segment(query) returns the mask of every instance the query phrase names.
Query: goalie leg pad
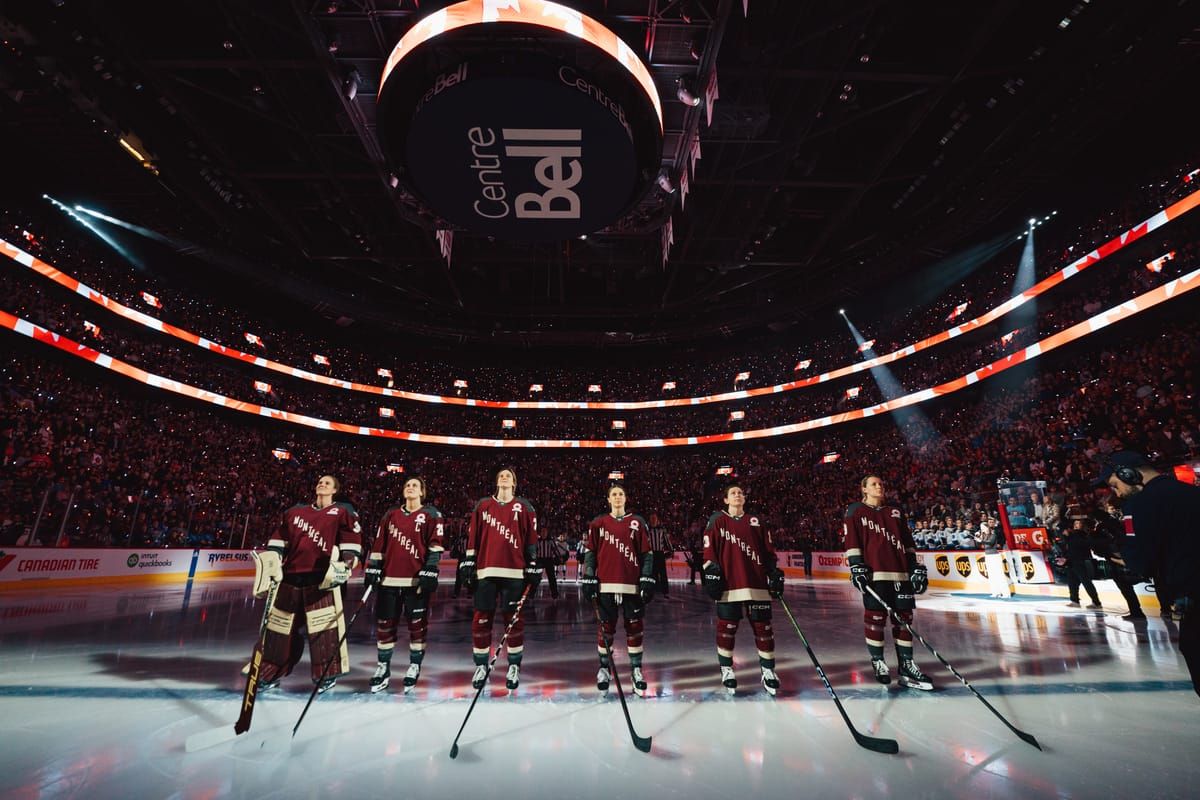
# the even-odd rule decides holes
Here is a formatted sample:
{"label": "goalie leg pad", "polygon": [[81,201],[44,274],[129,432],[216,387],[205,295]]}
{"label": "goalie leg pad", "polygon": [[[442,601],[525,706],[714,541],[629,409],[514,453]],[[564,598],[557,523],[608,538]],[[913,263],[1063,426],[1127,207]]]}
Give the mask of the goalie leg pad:
{"label": "goalie leg pad", "polygon": [[306,587],[306,609],[312,676],[314,681],[320,680],[326,663],[332,661],[325,678],[348,673],[350,664],[347,645],[343,638],[346,631],[340,591],[322,591],[317,587]]}
{"label": "goalie leg pad", "polygon": [[296,611],[300,608],[302,601],[300,588],[288,584],[281,584],[277,591],[274,605],[268,614],[264,640],[263,653],[259,673],[261,683],[271,682],[287,675],[298,660],[296,628]]}

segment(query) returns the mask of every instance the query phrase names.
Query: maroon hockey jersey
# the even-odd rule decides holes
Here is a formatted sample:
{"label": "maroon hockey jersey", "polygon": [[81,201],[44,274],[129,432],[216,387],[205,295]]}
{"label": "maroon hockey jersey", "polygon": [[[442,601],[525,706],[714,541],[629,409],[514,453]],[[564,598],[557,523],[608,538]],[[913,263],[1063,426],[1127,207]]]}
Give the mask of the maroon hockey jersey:
{"label": "maroon hockey jersey", "polygon": [[536,511],[526,498],[517,497],[503,504],[494,497],[486,497],[478,502],[470,518],[466,553],[476,557],[476,574],[478,578],[522,578],[525,565],[525,549],[536,545],[538,538]]}
{"label": "maroon hockey jersey", "polygon": [[361,528],[358,515],[349,503],[334,503],[322,509],[310,504],[297,504],[284,513],[278,532],[268,541],[268,547],[284,550],[283,568],[284,574],[315,573],[324,574],[328,570],[334,546],[338,546],[342,561],[361,557]]}
{"label": "maroon hockey jersey", "polygon": [[396,506],[389,509],[381,519],[369,558],[382,561],[383,577],[382,586],[410,587],[417,585],[417,573],[423,568],[428,554],[443,551],[443,516],[433,505],[425,505],[410,513],[402,506]]}
{"label": "maroon hockey jersey", "polygon": [[651,551],[648,539],[649,526],[643,518],[636,514],[626,514],[618,518],[609,513],[598,516],[590,524],[585,540],[585,549],[596,554],[596,576],[599,581],[599,591],[606,593],[635,594],[638,590],[643,555]]}
{"label": "maroon hockey jersey", "polygon": [[892,581],[905,581],[909,579],[910,564],[915,562],[915,545],[902,511],[897,507],[885,505],[875,508],[861,502],[855,502],[848,507],[844,517],[844,540],[847,561],[857,556],[873,571],[873,580]]}
{"label": "maroon hockey jersey", "polygon": [[705,565],[711,562],[719,564],[725,578],[726,589],[717,602],[758,601],[770,601],[771,597],[767,589],[767,572],[777,561],[775,550],[768,530],[757,515],[745,513],[739,517],[733,517],[723,510],[710,516],[703,539]]}

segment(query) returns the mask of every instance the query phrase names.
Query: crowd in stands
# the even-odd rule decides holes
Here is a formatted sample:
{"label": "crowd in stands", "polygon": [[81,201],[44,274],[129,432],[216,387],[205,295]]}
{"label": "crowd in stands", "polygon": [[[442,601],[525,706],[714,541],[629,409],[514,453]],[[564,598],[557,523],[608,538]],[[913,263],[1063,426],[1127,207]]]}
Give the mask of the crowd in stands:
{"label": "crowd in stands", "polygon": [[[1171,463],[1200,456],[1195,373],[1200,325],[1175,313],[1161,332],[1147,320],[1124,323],[1122,336],[1090,337],[1027,368],[1012,380],[993,379],[935,405],[779,440],[662,450],[516,450],[423,447],[312,431],[217,409],[140,386],[7,332],[0,364],[0,544],[248,547],[266,541],[286,505],[308,498],[319,474],[336,473],[370,525],[396,500],[403,475],[417,471],[426,477],[455,537],[501,461],[517,465],[521,493],[534,502],[547,535],[575,535],[601,510],[609,472],[623,472],[634,508],[665,529],[681,548],[692,547],[717,500],[724,465],[747,484],[751,505],[769,519],[781,549],[838,549],[842,509],[858,497],[858,481],[869,472],[881,473],[924,548],[974,548],[981,523],[995,526],[996,479],[1003,475],[1046,481],[1046,493],[1024,516],[1053,528],[1095,502],[1087,481],[1101,455],[1126,446],[1140,447]],[[876,403],[883,395],[870,374],[748,401],[648,412],[507,412],[393,401],[287,378],[200,350],[109,315],[20,267],[5,262],[0,271],[7,310],[159,374],[241,399],[316,416],[378,427],[501,438],[500,418],[518,420],[510,438],[614,438],[612,419],[627,419],[626,438],[696,435],[794,422]],[[1040,299],[1032,322],[1010,343],[997,341],[1004,321],[890,367],[906,391],[939,383],[1196,267],[1200,260],[1196,223],[1185,217]],[[326,352],[337,374],[379,384],[374,368],[387,364],[405,388],[445,393],[458,368],[421,358],[404,370],[366,350],[337,351],[292,329],[267,329],[236,309],[215,309],[156,285],[166,316],[188,329],[249,349],[240,338],[242,331],[260,329],[273,358],[311,368],[311,352]],[[733,368],[751,370],[750,386],[791,378],[796,351],[783,346],[715,360],[681,358],[670,367],[551,370],[570,399],[572,382],[600,381],[604,399],[659,397],[658,380],[676,378],[680,395],[727,390]],[[43,256],[128,305],[139,306],[142,288],[112,262],[61,247]],[[874,347],[878,354],[941,330],[957,296],[876,326],[897,336]],[[1088,232],[1093,246],[1196,185],[1171,180]],[[515,399],[533,373],[495,367],[471,373],[467,395]],[[967,282],[973,316],[1011,291],[1011,276],[980,270]],[[805,345],[815,371],[843,366],[856,356],[843,335]],[[1057,269],[1088,244],[1073,244],[1060,261],[1041,259],[1040,274]],[[1176,254],[1156,272],[1143,267],[1162,251]],[[267,395],[252,390],[255,379],[273,384]],[[396,416],[381,420],[377,409],[386,402]],[[729,422],[731,409],[745,410],[743,423]],[[861,385],[859,397],[847,400],[845,389]],[[14,215],[4,214],[6,237]]]}
{"label": "crowd in stands", "polygon": [[[359,425],[436,434],[502,438],[583,439],[676,437],[752,429],[816,418],[874,404],[887,398],[879,383],[865,372],[820,385],[738,401],[637,412],[515,411],[436,405],[388,398],[316,384],[256,368],[156,334],[145,327],[104,313],[91,303],[10,262],[0,265],[0,281],[8,308],[16,314],[162,376],[241,400],[307,415]],[[1035,313],[1013,341],[1002,341],[997,334],[1011,323],[1004,320],[893,364],[888,369],[898,384],[910,391],[937,384],[988,363],[1032,341],[1080,321],[1102,309],[1193,269],[1200,260],[1200,251],[1195,245],[1200,224],[1184,217],[1169,232],[1171,238],[1152,237],[1039,300]],[[1146,256],[1169,246],[1176,255],[1156,272],[1143,268]],[[685,375],[701,375],[707,366],[680,366]],[[626,424],[622,431],[613,431],[612,422],[618,418]],[[255,391],[258,381],[269,383],[269,391]],[[730,420],[734,410],[745,414],[741,421]],[[516,425],[509,431],[501,426],[506,418]],[[845,396],[852,387],[859,393],[853,399]]]}
{"label": "crowd in stands", "polygon": [[[1070,369],[1033,370],[1025,380],[1006,387],[983,384],[922,414],[888,416],[781,441],[653,451],[505,451],[465,448],[424,448],[307,431],[164,398],[156,391],[115,384],[91,365],[46,361],[35,343],[7,349],[1,365],[0,448],[0,544],[176,546],[262,544],[288,505],[310,498],[317,476],[335,472],[370,527],[398,496],[404,474],[419,472],[431,482],[432,500],[450,519],[455,537],[476,499],[487,493],[495,465],[510,461],[518,470],[520,493],[533,501],[547,536],[576,533],[602,508],[609,473],[623,472],[633,507],[667,530],[680,548],[691,544],[718,501],[725,465],[748,487],[751,507],[769,520],[780,548],[838,549],[842,511],[859,496],[859,479],[878,471],[913,522],[946,519],[969,531],[981,509],[994,507],[997,477],[1008,475],[1047,481],[1047,508],[1070,509],[1096,501],[1088,483],[1102,454],[1127,446],[1144,447],[1169,464],[1200,456],[1200,433],[1195,396],[1200,324],[1186,321],[1120,338],[1101,351],[1081,346],[1070,354]],[[274,457],[275,448],[287,448],[288,460]],[[406,473],[389,472],[387,464],[401,464]],[[840,456],[830,464],[822,457],[833,450]]]}
{"label": "crowd in stands", "polygon": [[[321,321],[313,319],[298,327],[292,317],[273,319],[269,315],[226,306],[217,307],[158,278],[153,270],[136,269],[101,246],[75,223],[48,206],[36,212],[0,214],[0,234],[109,296],[225,345],[334,377],[382,386],[388,382],[376,373],[381,368],[393,371],[395,388],[447,395],[459,394],[487,399],[592,400],[651,400],[669,396],[694,396],[730,391],[739,372],[750,372],[750,379],[737,388],[771,385],[842,366],[856,359],[855,345],[845,334],[790,342],[735,352],[683,352],[669,363],[658,365],[579,367],[539,363],[537,367],[428,358],[397,364],[395,342],[384,334],[373,339],[374,345],[344,346],[297,328],[317,330]],[[864,328],[864,335],[876,340],[875,353],[886,353],[947,327],[947,317],[960,303],[969,302],[965,318],[981,313],[1011,295],[1021,248],[1013,246],[955,286],[945,288],[936,301],[917,307],[896,307]],[[1176,170],[1138,190],[1117,206],[1109,207],[1083,224],[1068,226],[1060,216],[1056,225],[1038,229],[1037,278],[1046,276],[1200,186],[1190,166]],[[1168,233],[1162,249],[1179,249],[1182,263],[1195,263],[1195,237]],[[153,294],[163,308],[149,308],[141,292]],[[261,338],[263,347],[246,342],[247,331]],[[668,380],[677,383],[673,393],[665,394],[661,386]],[[537,382],[545,391],[532,396],[527,389]],[[329,359],[329,367],[314,363],[314,354]],[[795,370],[798,361],[811,359],[808,370]],[[600,384],[599,395],[586,391],[590,384]],[[466,380],[466,389],[455,389],[455,380]]]}

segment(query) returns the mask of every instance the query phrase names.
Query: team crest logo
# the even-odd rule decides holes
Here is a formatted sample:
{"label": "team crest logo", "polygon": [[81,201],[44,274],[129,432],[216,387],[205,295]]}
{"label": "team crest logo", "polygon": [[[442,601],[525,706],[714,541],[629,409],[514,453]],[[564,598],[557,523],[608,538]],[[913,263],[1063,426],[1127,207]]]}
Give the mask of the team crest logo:
{"label": "team crest logo", "polygon": [[512,512],[515,518],[523,511],[522,504],[518,502],[519,503],[514,503]]}
{"label": "team crest logo", "polygon": [[1031,556],[1026,555],[1022,555],[1020,559],[1021,563],[1022,573],[1026,581],[1032,580],[1035,574],[1035,568]]}
{"label": "team crest logo", "polygon": [[421,513],[416,516],[415,524],[419,526],[425,523],[426,519],[425,513]]}
{"label": "team crest logo", "polygon": [[331,508],[327,511],[327,515],[336,515],[340,512],[337,506]]}
{"label": "team crest logo", "polygon": [[891,517],[898,519],[901,517],[901,513],[899,509],[891,509]]}
{"label": "team crest logo", "polygon": [[976,562],[976,567],[978,572],[982,577],[987,578],[988,574],[985,558],[983,555],[977,557]]}
{"label": "team crest logo", "polygon": [[631,521],[630,526],[631,531],[635,531],[639,530],[640,526],[638,520],[635,519]]}
{"label": "team crest logo", "polygon": [[963,555],[965,556],[958,556],[955,560],[955,566],[956,570],[961,577],[966,578],[970,576],[972,570],[971,565],[971,557]]}
{"label": "team crest logo", "polygon": [[948,556],[940,554],[935,557],[935,567],[938,573],[944,576],[948,576],[950,569],[950,564]]}
{"label": "team crest logo", "polygon": [[755,527],[759,527],[759,519],[756,517],[751,517],[749,522],[750,526]]}

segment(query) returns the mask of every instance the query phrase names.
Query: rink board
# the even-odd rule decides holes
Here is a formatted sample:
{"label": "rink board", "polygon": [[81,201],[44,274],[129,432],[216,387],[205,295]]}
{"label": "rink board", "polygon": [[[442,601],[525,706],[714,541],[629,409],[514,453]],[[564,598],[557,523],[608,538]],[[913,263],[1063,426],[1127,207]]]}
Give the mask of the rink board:
{"label": "rink board", "polygon": [[254,576],[253,560],[248,550],[178,549],[69,548],[39,548],[17,547],[0,550],[0,586],[10,588],[43,586],[51,583],[56,586],[77,585],[146,583],[173,583],[200,577]]}

